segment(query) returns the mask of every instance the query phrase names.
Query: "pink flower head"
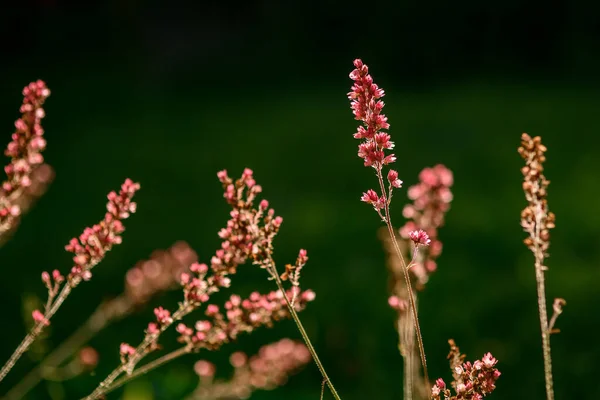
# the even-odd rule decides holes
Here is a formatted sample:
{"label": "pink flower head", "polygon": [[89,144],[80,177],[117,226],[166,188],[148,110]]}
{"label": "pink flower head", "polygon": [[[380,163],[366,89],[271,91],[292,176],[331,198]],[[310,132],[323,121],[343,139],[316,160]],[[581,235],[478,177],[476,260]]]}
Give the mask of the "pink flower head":
{"label": "pink flower head", "polygon": [[357,139],[363,139],[366,141],[359,145],[359,157],[363,158],[365,166],[372,166],[379,171],[383,165],[395,162],[395,156],[391,155],[386,156],[384,151],[392,149],[394,145],[390,138],[389,134],[380,131],[383,129],[388,129],[390,125],[387,121],[387,117],[381,113],[385,103],[380,98],[384,96],[384,91],[377,86],[373,81],[372,77],[368,73],[368,68],[360,59],[354,61],[355,69],[350,73],[350,77],[354,82],[350,92],[348,94],[348,98],[351,102],[351,108],[356,120],[361,121],[363,125],[358,127],[357,132],[353,135]]}
{"label": "pink flower head", "polygon": [[365,202],[369,204],[374,204],[378,202],[379,202],[379,197],[375,191],[371,189],[370,188],[367,192],[363,193],[362,198],[361,196],[361,201]]}
{"label": "pink flower head", "polygon": [[41,122],[45,115],[43,105],[50,92],[43,81],[39,80],[31,83],[23,89],[23,102],[20,109],[22,115],[15,123],[16,130],[12,135],[12,140],[3,154],[11,158],[10,164],[4,167],[7,178],[0,186],[0,233],[4,232],[15,227],[18,222],[18,217],[22,211],[17,202],[29,195],[26,190],[31,188],[35,180],[36,169],[42,167],[44,159],[41,153],[45,148],[46,142],[43,136],[44,132]]}
{"label": "pink flower head", "polygon": [[483,356],[482,360],[484,364],[487,368],[491,368],[495,366],[497,362],[497,360],[493,357],[491,353],[488,352]]}
{"label": "pink flower head", "polygon": [[127,218],[136,211],[136,203],[131,201],[134,195],[140,187],[139,183],[135,183],[127,178],[122,185],[119,194],[113,191],[107,195],[109,201],[106,207],[107,211],[104,218],[100,223],[84,229],[83,233],[78,238],[74,238],[64,247],[68,251],[74,253],[74,265],[68,278],[73,283],[77,284],[81,279],[86,280],[91,279],[91,273],[89,270],[101,261],[108,251],[112,249],[113,245],[122,243],[122,239],[120,235],[124,230],[122,220]]}
{"label": "pink flower head", "polygon": [[403,181],[399,179],[398,178],[398,172],[390,169],[388,172],[387,178],[390,185],[395,188],[401,188],[402,186]]}
{"label": "pink flower head", "polygon": [[154,313],[159,324],[164,325],[171,324],[172,320],[170,312],[162,307],[158,307],[154,309]]}
{"label": "pink flower head", "polygon": [[40,323],[46,326],[48,326],[50,323],[45,317],[43,313],[38,310],[34,310],[32,313],[33,320],[37,323]]}
{"label": "pink flower head", "polygon": [[99,356],[97,351],[93,348],[88,346],[82,349],[79,353],[79,360],[83,366],[88,367],[86,368],[91,368],[95,367],[98,363]]}
{"label": "pink flower head", "polygon": [[215,372],[215,366],[211,363],[207,361],[203,360],[198,360],[194,365],[194,372],[201,377],[210,377],[214,376]]}
{"label": "pink flower head", "polygon": [[121,343],[120,348],[120,352],[121,356],[130,356],[134,354],[135,354],[135,348],[126,343]]}
{"label": "pink flower head", "polygon": [[230,361],[231,365],[235,368],[239,368],[245,365],[247,361],[248,358],[246,354],[238,351],[238,352],[233,353],[230,357]]}
{"label": "pink flower head", "polygon": [[390,307],[398,311],[406,311],[408,308],[408,304],[406,300],[398,298],[400,297],[393,295],[388,298],[388,303]]}
{"label": "pink flower head", "polygon": [[160,332],[160,330],[157,324],[153,322],[152,322],[148,324],[147,333],[152,335],[156,334]]}
{"label": "pink flower head", "polygon": [[436,386],[443,390],[446,388],[446,385],[443,379],[442,378],[438,378],[436,381]]}
{"label": "pink flower head", "polygon": [[431,240],[430,240],[428,235],[425,231],[421,230],[414,230],[416,231],[411,231],[409,234],[410,239],[418,246],[419,245],[424,245],[426,246],[430,244]]}

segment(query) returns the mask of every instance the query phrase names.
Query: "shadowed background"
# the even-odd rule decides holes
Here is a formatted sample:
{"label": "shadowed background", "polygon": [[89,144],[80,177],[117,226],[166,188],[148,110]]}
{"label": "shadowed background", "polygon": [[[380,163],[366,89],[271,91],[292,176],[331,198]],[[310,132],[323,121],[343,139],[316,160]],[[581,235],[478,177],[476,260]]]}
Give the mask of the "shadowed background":
{"label": "shadowed background", "polygon": [[[492,399],[545,399],[533,259],[523,244],[519,218],[525,202],[521,187],[521,160],[516,151],[522,131],[542,136],[548,148],[549,205],[557,216],[547,274],[547,298],[564,297],[569,302],[557,325],[562,332],[552,338],[557,399],[593,399],[600,345],[597,339],[600,272],[598,156],[600,37],[599,5],[581,1],[425,2],[276,2],[211,3],[192,6],[174,2],[113,1],[100,5],[74,6],[58,0],[43,0],[0,8],[0,142],[8,144],[21,100],[21,88],[33,79],[44,79],[53,93],[45,105],[46,159],[57,171],[50,190],[24,219],[14,238],[0,250],[2,322],[1,360],[7,359],[31,322],[22,305],[34,296],[46,300],[40,272],[55,267],[67,272],[72,261],[63,248],[69,239],[102,217],[107,193],[128,177],[141,182],[137,213],[127,222],[123,242],[95,270],[93,281],[80,285],[53,320],[47,345],[60,343],[104,299],[122,292],[124,272],[157,248],[167,249],[175,240],[185,240],[208,262],[220,242],[216,234],[229,216],[215,172],[226,167],[236,177],[246,166],[253,169],[268,201],[285,220],[275,245],[279,267],[294,260],[299,248],[308,248],[310,260],[303,273],[303,285],[318,295],[301,316],[342,399],[401,399],[402,361],[398,353],[393,311],[387,305],[387,274],[376,232],[381,224],[373,210],[359,201],[360,194],[377,183],[356,155],[355,123],[346,98],[353,58],[360,57],[368,64],[376,82],[386,90],[386,109],[398,158],[396,166],[406,186],[414,184],[422,167],[443,163],[455,172],[454,201],[440,236],[445,246],[436,271],[420,298],[420,315],[431,376],[451,379],[446,360],[448,338],[454,338],[471,360],[490,350],[498,359],[502,375]],[[250,352],[283,336],[300,339],[293,322],[285,321],[241,338],[218,353],[186,356],[108,396],[126,399],[180,399],[197,384],[192,365],[200,357],[219,363],[225,375],[228,354],[240,349]],[[101,354],[96,373],[64,384],[41,384],[29,399],[75,399],[87,394],[117,363],[120,342],[139,343],[156,304],[173,309],[180,297],[173,291],[150,304],[147,310],[108,328],[91,343]],[[318,399],[322,380],[312,364],[275,392],[256,392],[254,399]],[[247,265],[234,277],[232,289],[241,294],[275,289],[263,272]],[[2,394],[35,364],[26,355],[0,387]],[[405,191],[400,190],[391,207],[399,226]],[[164,347],[175,346],[175,335],[165,335]]]}

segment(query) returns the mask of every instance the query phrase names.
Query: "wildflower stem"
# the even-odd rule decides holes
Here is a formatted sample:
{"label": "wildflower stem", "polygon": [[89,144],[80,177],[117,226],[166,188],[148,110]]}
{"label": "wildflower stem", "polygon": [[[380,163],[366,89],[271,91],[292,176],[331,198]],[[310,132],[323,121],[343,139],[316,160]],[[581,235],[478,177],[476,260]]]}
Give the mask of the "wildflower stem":
{"label": "wildflower stem", "polygon": [[85,397],[85,400],[95,400],[101,398],[112,386],[114,382],[119,376],[125,372],[130,376],[134,373],[135,366],[148,354],[148,350],[152,344],[156,343],[161,334],[176,322],[180,320],[189,313],[194,310],[185,303],[181,303],[178,310],[171,316],[171,322],[163,324],[160,328],[160,332],[155,334],[147,334],[143,341],[137,347],[134,354],[130,356],[126,363],[122,364],[110,373],[89,396]]}
{"label": "wildflower stem", "polygon": [[548,323],[545,286],[544,267],[543,263],[544,259],[544,254],[539,244],[540,240],[541,219],[543,214],[541,204],[536,204],[537,206],[534,242],[535,267],[537,287],[538,303],[541,329],[544,364],[545,383],[546,387],[547,400],[554,400],[553,380],[552,369],[551,351],[549,325]]}
{"label": "wildflower stem", "polygon": [[169,362],[186,354],[190,353],[188,346],[184,346],[161,357],[153,361],[148,363],[132,372],[132,373],[119,379],[115,381],[105,389],[104,388],[103,394],[107,394],[119,388],[124,385],[130,381],[155,369]]}
{"label": "wildflower stem", "polygon": [[[49,373],[57,369],[60,365],[77,351],[107,325],[111,321],[122,317],[127,314],[132,310],[133,305],[126,297],[122,296],[113,300],[109,303],[102,303],[91,315],[86,322],[82,325],[67,339],[63,342],[54,350],[34,369],[30,372],[4,396],[4,400],[15,400],[23,398],[30,391]],[[111,306],[118,303],[119,307]],[[120,310],[117,314],[113,309]]]}
{"label": "wildflower stem", "polygon": [[[413,318],[414,326],[416,332],[416,336],[426,385],[429,391],[429,381],[424,348],[415,302],[412,286],[407,266],[395,236],[391,220],[389,208],[389,203],[385,202],[384,206],[385,214],[385,222],[387,226],[389,234],[395,250],[401,262],[409,299],[409,303]],[[377,169],[377,175],[382,193],[382,196],[386,194],[381,168]]]}
{"label": "wildflower stem", "polygon": [[[398,347],[403,359],[404,366],[403,375],[403,391],[404,393],[403,400],[412,400],[413,368],[414,364],[413,360],[414,348],[413,349],[414,341],[414,335],[407,334],[408,337],[405,344],[402,343],[402,337],[405,330],[403,327],[403,320],[399,314],[397,321],[397,330],[399,334],[399,338]],[[413,331],[411,326],[411,328],[411,334]]]}
{"label": "wildflower stem", "polygon": [[45,310],[44,319],[36,323],[35,325],[19,345],[0,371],[0,382],[3,380],[23,354],[26,352],[41,333],[52,317],[57,311],[68,296],[72,289],[71,283],[67,282],[54,302],[49,302]]}
{"label": "wildflower stem", "polygon": [[275,264],[271,261],[270,265],[271,273],[279,289],[283,295],[289,311],[300,332],[302,337],[318,368],[323,378],[330,390],[336,400],[342,400],[328,376],[323,365],[320,360],[312,343],[294,307],[291,303],[288,297],[280,277],[275,268]]}

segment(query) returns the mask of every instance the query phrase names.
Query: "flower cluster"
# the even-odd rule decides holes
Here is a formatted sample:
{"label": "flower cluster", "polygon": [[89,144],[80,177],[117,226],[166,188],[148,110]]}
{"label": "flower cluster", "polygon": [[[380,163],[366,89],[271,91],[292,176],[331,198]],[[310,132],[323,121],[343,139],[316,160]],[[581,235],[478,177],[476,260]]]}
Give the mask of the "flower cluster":
{"label": "flower cluster", "polygon": [[[73,260],[75,264],[66,279],[58,270],[54,270],[51,274],[47,272],[42,273],[41,278],[48,291],[48,303],[44,314],[38,310],[33,311],[32,316],[35,322],[48,326],[52,307],[58,294],[63,282],[71,288],[76,287],[82,280],[89,280],[91,276],[91,269],[101,261],[114,244],[121,244],[122,238],[118,235],[124,231],[122,220],[128,218],[130,213],[134,213],[136,209],[136,203],[131,201],[133,196],[140,186],[127,178],[122,185],[119,194],[114,191],[108,194],[107,213],[102,221],[90,228],[86,228],[79,238],[74,238],[65,246],[66,250],[75,254]],[[66,290],[65,297],[70,293]]]}
{"label": "flower cluster", "polygon": [[[211,304],[206,307],[205,315],[210,319],[197,321],[193,328],[181,323],[177,325],[177,330],[180,335],[179,341],[188,344],[195,350],[205,349],[216,350],[224,344],[236,339],[240,333],[249,333],[261,326],[272,327],[274,322],[290,316],[282,291],[274,291],[264,295],[254,291],[246,300],[237,295],[232,295],[221,310],[217,305]],[[296,287],[294,287],[285,294],[291,299],[295,291],[298,298],[294,307],[297,312],[303,310],[308,302],[314,300],[315,296],[314,292],[310,290],[302,292]]]}
{"label": "flower cluster", "polygon": [[249,358],[245,353],[239,352],[233,353],[230,358],[230,362],[234,369],[232,377],[228,380],[214,380],[216,369],[212,363],[204,360],[197,361],[194,368],[200,379],[198,387],[189,398],[197,400],[242,399],[248,399],[255,390],[271,390],[285,384],[290,375],[296,372],[310,361],[311,357],[309,352],[305,345],[288,339],[283,339],[277,342],[261,347],[257,354]]}
{"label": "flower cluster", "polygon": [[4,229],[0,229],[0,247],[4,245],[11,237],[17,229],[21,219],[46,192],[54,179],[55,173],[52,167],[47,164],[41,164],[31,172],[31,185],[20,191],[20,195],[11,202],[12,207],[17,207],[20,211],[18,216],[13,216],[11,221]]}
{"label": "flower cluster", "polygon": [[394,170],[388,170],[387,177],[389,187],[387,196],[383,184],[383,177],[382,172],[383,166],[395,162],[396,158],[394,154],[386,154],[386,151],[393,149],[394,145],[389,134],[385,132],[390,126],[385,115],[381,113],[385,104],[381,99],[384,95],[384,91],[376,85],[368,71],[368,66],[357,58],[354,62],[355,69],[349,74],[354,83],[348,96],[355,119],[363,123],[354,135],[356,139],[363,140],[358,147],[358,156],[362,158],[365,166],[374,168],[380,181],[382,193],[378,194],[375,190],[369,190],[362,195],[361,201],[371,204],[378,212],[386,206],[390,201],[393,188],[398,188],[402,187],[402,182],[398,177],[398,173]]}
{"label": "flower cluster", "polygon": [[[262,200],[255,206],[256,195],[263,190],[254,180],[252,170],[245,169],[241,177],[235,181],[229,177],[226,171],[220,171],[217,175],[223,187],[225,200],[232,208],[226,227],[219,231],[219,237],[223,240],[220,247],[210,261],[210,265],[194,262],[188,270],[180,274],[180,283],[183,289],[183,300],[175,312],[159,307],[154,310],[156,320],[149,323],[143,341],[135,348],[124,342],[121,346],[122,364],[108,376],[88,398],[95,399],[102,395],[104,389],[108,387],[124,372],[131,374],[139,362],[148,354],[158,348],[158,339],[163,332],[187,315],[209,301],[211,295],[231,285],[231,276],[236,273],[239,266],[250,259],[252,263],[268,270],[272,276],[275,265],[272,259],[273,247],[272,241],[278,232],[283,220],[277,216],[266,200]],[[253,328],[263,325],[271,326],[273,321],[289,316],[283,294],[272,293],[265,298],[255,293],[248,299],[243,301],[237,296],[232,296],[226,307],[226,320],[216,305],[207,305],[206,314],[213,317],[213,321],[198,321],[193,329],[180,322],[176,327],[181,336],[180,340],[186,344],[183,350],[187,352],[195,351],[201,348],[214,348],[233,339],[241,332],[250,332]],[[314,293],[310,291],[301,293],[299,287],[295,286],[288,296],[299,297],[300,301],[296,305],[297,310],[302,309],[306,303],[314,298]],[[298,259],[300,268],[307,259],[306,252],[301,251]]]}
{"label": "flower cluster", "polygon": [[44,159],[41,153],[45,148],[46,142],[43,136],[44,132],[40,122],[46,114],[42,107],[50,92],[43,81],[39,80],[31,83],[22,90],[24,98],[20,110],[22,116],[14,122],[16,130],[12,135],[12,140],[5,151],[5,155],[11,158],[11,162],[4,168],[7,178],[0,188],[0,234],[12,228],[21,212],[19,199],[33,182],[32,175],[38,166],[43,164]]}
{"label": "flower cluster", "polygon": [[549,247],[550,229],[555,228],[555,215],[548,211],[547,196],[547,188],[550,182],[546,178],[543,173],[544,170],[543,165],[547,148],[542,144],[539,136],[532,138],[527,134],[523,133],[521,139],[521,145],[518,150],[519,154],[525,160],[526,164],[521,170],[524,177],[523,188],[527,200],[529,204],[521,213],[521,224],[523,228],[530,236],[523,241],[534,254],[540,253],[541,258],[547,256],[547,251]]}
{"label": "flower cluster", "polygon": [[399,231],[401,238],[412,241],[416,244],[425,244],[422,240],[429,241],[428,250],[420,249],[416,260],[414,260],[410,269],[416,280],[417,288],[422,288],[427,281],[430,274],[437,269],[436,259],[442,253],[442,244],[438,236],[438,229],[444,225],[445,214],[449,209],[453,196],[451,190],[453,183],[453,173],[441,163],[433,167],[423,169],[419,175],[419,183],[408,188],[408,197],[414,202],[403,207],[403,216],[409,220]]}
{"label": "flower cluster", "polygon": [[490,353],[486,353],[481,360],[477,360],[472,363],[468,361],[464,362],[465,356],[460,351],[453,340],[448,340],[451,348],[448,357],[450,361],[450,365],[453,375],[453,381],[451,385],[455,392],[453,396],[443,379],[439,378],[431,390],[431,400],[441,400],[443,395],[443,400],[481,400],[496,389],[495,383],[501,374],[499,370],[495,368],[497,361]]}
{"label": "flower cluster", "polygon": [[85,229],[79,238],[73,238],[65,247],[66,250],[74,254],[73,260],[74,264],[68,277],[69,284],[74,287],[82,280],[89,280],[92,276],[91,269],[101,261],[114,244],[119,244],[123,241],[120,235],[124,230],[122,220],[127,219],[131,213],[135,213],[137,205],[131,199],[140,187],[139,183],[134,183],[131,179],[126,179],[122,185],[118,195],[114,190],[108,194],[107,212],[103,220],[99,223]]}

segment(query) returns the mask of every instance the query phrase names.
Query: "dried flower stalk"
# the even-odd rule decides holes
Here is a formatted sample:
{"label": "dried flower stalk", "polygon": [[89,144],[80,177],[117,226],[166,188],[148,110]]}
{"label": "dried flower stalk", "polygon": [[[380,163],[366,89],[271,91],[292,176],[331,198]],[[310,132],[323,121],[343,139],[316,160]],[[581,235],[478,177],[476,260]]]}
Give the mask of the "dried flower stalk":
{"label": "dried flower stalk", "polygon": [[544,272],[548,269],[545,265],[545,259],[548,255],[548,250],[550,242],[550,230],[555,227],[555,215],[548,210],[547,197],[547,188],[550,182],[545,178],[543,164],[546,159],[544,154],[547,149],[542,143],[539,136],[533,138],[524,132],[521,137],[521,146],[517,149],[526,164],[521,170],[524,177],[523,188],[528,205],[521,213],[521,226],[529,236],[524,241],[525,245],[532,251],[535,259],[535,273],[537,286],[538,304],[541,330],[546,394],[548,400],[554,400],[550,337],[557,317],[562,311],[562,306],[567,303],[562,299],[555,299],[554,307],[554,314],[551,319],[551,323],[548,322],[545,287],[545,277]]}

